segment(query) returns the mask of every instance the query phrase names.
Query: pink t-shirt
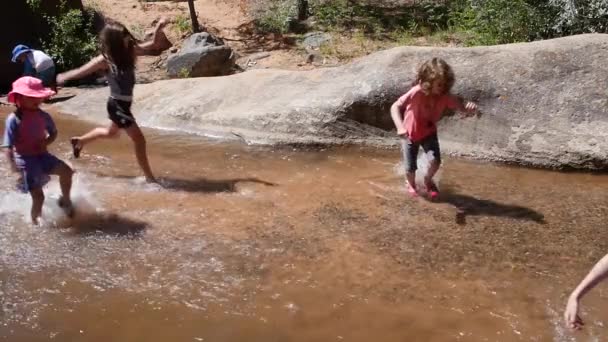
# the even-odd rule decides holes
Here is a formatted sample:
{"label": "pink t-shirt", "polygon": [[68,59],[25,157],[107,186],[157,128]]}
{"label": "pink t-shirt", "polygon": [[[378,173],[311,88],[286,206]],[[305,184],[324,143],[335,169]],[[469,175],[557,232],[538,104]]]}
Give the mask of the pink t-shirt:
{"label": "pink t-shirt", "polygon": [[442,113],[447,109],[457,110],[462,108],[462,103],[457,97],[449,94],[441,95],[428,95],[424,93],[420,85],[416,85],[405,94],[398,99],[397,103],[403,111],[404,119],[402,128],[407,132],[409,139],[413,142],[417,142],[437,132],[437,123],[441,118]]}
{"label": "pink t-shirt", "polygon": [[52,135],[57,133],[56,127],[50,115],[42,110],[36,111],[22,111],[19,118],[16,113],[10,114],[6,120],[4,139],[3,143],[3,147],[12,147],[17,156],[35,156],[47,152],[46,141],[47,135]]}

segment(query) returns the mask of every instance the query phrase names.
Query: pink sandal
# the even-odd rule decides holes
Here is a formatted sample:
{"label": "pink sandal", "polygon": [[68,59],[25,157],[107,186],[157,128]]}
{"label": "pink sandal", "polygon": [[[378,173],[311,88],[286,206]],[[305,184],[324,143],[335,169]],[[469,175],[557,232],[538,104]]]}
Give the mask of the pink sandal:
{"label": "pink sandal", "polygon": [[431,180],[425,180],[425,184],[427,192],[428,193],[430,198],[433,200],[437,199],[439,196],[439,191],[435,183]]}

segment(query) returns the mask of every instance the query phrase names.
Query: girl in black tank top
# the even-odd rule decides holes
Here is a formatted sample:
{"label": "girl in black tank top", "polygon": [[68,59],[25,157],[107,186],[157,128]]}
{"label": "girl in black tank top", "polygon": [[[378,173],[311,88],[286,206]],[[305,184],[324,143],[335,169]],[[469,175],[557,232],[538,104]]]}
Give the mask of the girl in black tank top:
{"label": "girl in black tank top", "polygon": [[107,106],[108,116],[111,122],[107,127],[98,127],[83,135],[71,139],[74,157],[78,159],[84,145],[100,138],[111,138],[116,136],[123,128],[134,143],[136,157],[140,167],[145,175],[146,181],[156,183],[156,180],[150,168],[147,155],[145,138],[136,121],[131,111],[135,81],[135,67],[137,55],[152,54],[156,53],[160,44],[160,37],[166,21],[162,18],[157,25],[152,42],[139,44],[125,26],[117,22],[108,22],[100,34],[102,53],[87,64],[80,68],[58,75],[56,83],[61,84],[69,80],[81,78],[94,72],[101,71],[105,73],[110,90]]}

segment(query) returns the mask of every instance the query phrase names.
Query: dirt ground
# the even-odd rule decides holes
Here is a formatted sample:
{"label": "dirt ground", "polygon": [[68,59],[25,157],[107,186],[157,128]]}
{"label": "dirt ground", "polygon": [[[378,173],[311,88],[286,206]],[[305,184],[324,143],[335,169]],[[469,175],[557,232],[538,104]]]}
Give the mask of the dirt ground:
{"label": "dirt ground", "polygon": [[[305,51],[288,46],[282,36],[272,34],[264,36],[254,33],[252,20],[246,12],[245,1],[237,0],[196,0],[195,5],[199,21],[203,28],[221,38],[236,51],[238,58],[236,63],[244,69],[263,68],[276,68],[294,70],[305,70],[314,68],[314,65],[305,63],[307,55]],[[164,16],[169,19],[170,23],[165,30],[166,35],[174,45],[173,52],[180,46],[182,42],[189,34],[189,29],[190,20],[187,1],[166,1],[144,2],[140,0],[83,0],[83,4],[100,12],[105,16],[124,23],[137,38],[143,39],[147,31],[152,29],[156,20]],[[138,79],[143,82],[149,82],[167,77],[163,67],[164,63],[171,50],[158,57],[144,57],[140,59]]]}
{"label": "dirt ground", "polygon": [[[310,70],[315,68],[336,66],[347,63],[353,59],[384,49],[401,45],[459,46],[458,37],[447,37],[440,34],[417,37],[402,36],[392,40],[383,41],[372,39],[356,31],[346,34],[331,32],[331,43],[316,49],[305,48],[297,43],[299,35],[262,34],[256,31],[250,13],[251,0],[195,0],[195,6],[199,22],[203,29],[224,40],[226,44],[233,48],[237,55],[236,63],[243,70],[268,68],[290,70]],[[138,81],[145,83],[166,78],[165,63],[169,54],[177,51],[183,41],[190,33],[190,19],[187,0],[170,1],[114,0],[83,0],[83,4],[101,13],[105,16],[124,23],[136,37],[143,39],[159,18],[166,17],[170,23],[164,31],[174,47],[159,57],[142,57],[138,65]],[[384,0],[382,4],[393,5],[402,5],[411,1]],[[373,2],[377,5],[381,2]]]}

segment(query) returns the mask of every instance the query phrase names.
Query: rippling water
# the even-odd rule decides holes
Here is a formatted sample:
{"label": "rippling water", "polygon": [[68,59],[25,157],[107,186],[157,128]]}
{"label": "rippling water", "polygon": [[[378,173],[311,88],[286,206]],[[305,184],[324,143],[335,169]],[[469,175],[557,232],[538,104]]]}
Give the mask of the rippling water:
{"label": "rippling water", "polygon": [[398,152],[352,148],[314,151],[249,147],[154,131],[147,131],[153,168],[161,179],[163,188],[143,184],[127,137],[88,146],[80,160],[69,160],[68,137],[90,129],[90,125],[56,114],[61,136],[52,151],[73,164],[77,171],[74,193],[79,212],[75,221],[66,221],[52,199],[60,193],[56,181],[48,185],[43,227],[28,225],[29,197],[14,193],[6,165],[0,165],[0,173],[6,180],[0,187],[0,338],[9,341],[314,341],[519,341],[605,341],[608,302],[601,286],[584,301],[584,316],[589,324],[583,333],[573,334],[562,328],[561,315],[567,294],[597,259],[608,251],[608,234],[606,228],[608,176],[581,174],[565,174],[446,160],[441,180],[444,202],[430,203],[405,197]]}

